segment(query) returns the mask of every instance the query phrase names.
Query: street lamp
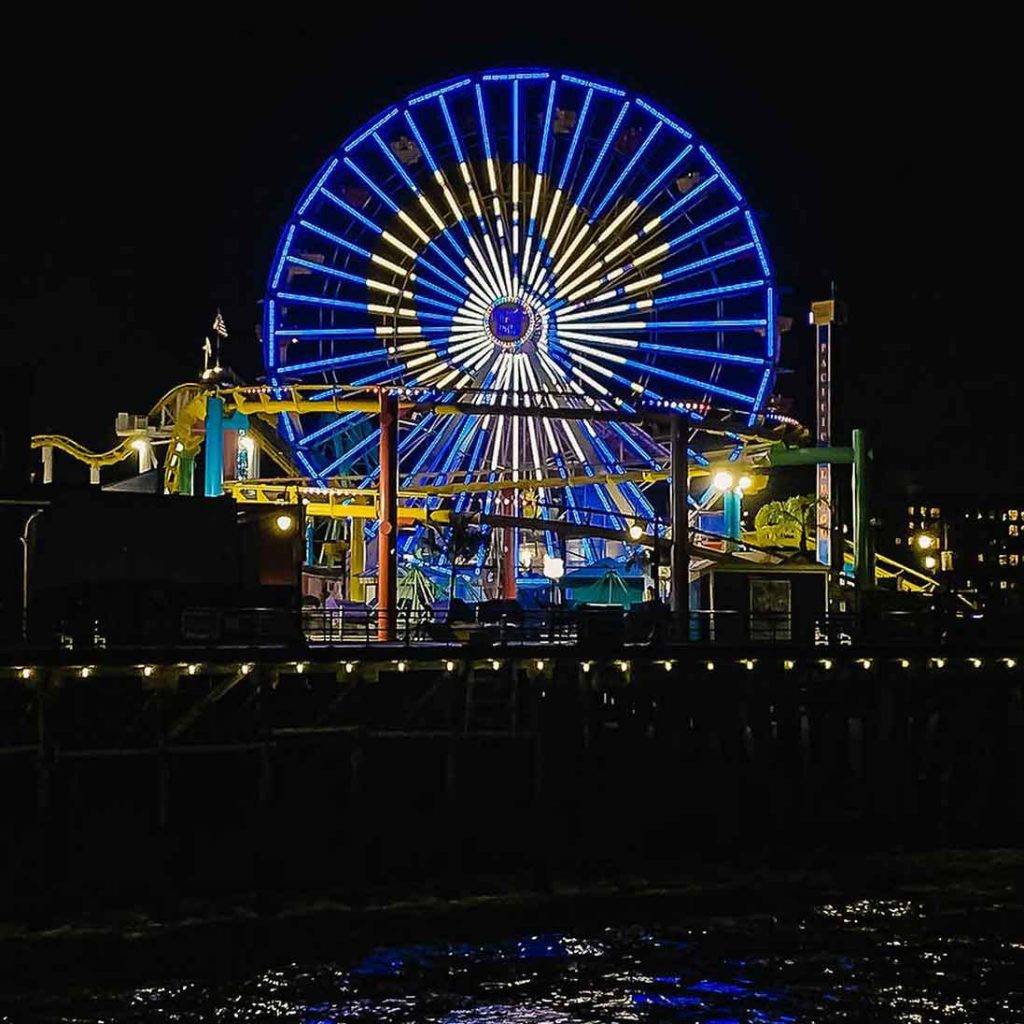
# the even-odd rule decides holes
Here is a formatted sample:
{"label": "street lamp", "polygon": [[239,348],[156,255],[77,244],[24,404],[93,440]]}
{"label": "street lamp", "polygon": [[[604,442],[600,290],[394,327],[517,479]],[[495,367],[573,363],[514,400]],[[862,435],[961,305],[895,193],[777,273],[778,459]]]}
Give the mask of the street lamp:
{"label": "street lamp", "polygon": [[628,534],[632,541],[637,542],[642,538],[644,532],[643,527],[640,523],[635,522],[629,527]]}
{"label": "street lamp", "polygon": [[555,557],[545,554],[543,560],[543,575],[549,579],[551,588],[551,604],[557,603],[557,596],[558,592],[557,583],[564,575],[564,563],[563,559],[559,557]]}
{"label": "street lamp", "polygon": [[932,570],[936,568],[937,564],[937,560],[934,556],[929,554],[924,559],[924,564],[927,569]]}
{"label": "street lamp", "polygon": [[294,517],[288,513],[282,513],[277,515],[274,521],[275,525],[279,532],[284,533],[288,533],[292,528],[294,524]]}
{"label": "street lamp", "polygon": [[935,546],[936,542],[934,537],[925,533],[917,535],[915,539],[917,546],[924,551],[928,550]]}
{"label": "street lamp", "polygon": [[732,473],[727,470],[719,470],[713,475],[712,482],[715,488],[721,491],[728,491],[732,489],[734,481]]}

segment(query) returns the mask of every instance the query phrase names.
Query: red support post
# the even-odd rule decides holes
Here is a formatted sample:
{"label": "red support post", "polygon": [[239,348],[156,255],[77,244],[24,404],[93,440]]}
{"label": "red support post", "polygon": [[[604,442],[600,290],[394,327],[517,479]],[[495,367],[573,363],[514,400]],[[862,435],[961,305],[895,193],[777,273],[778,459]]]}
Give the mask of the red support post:
{"label": "red support post", "polygon": [[502,598],[508,600],[515,600],[517,595],[517,569],[515,553],[515,530],[509,526],[502,530],[502,555],[501,594]]}
{"label": "red support post", "polygon": [[382,388],[379,393],[380,418],[378,508],[379,522],[378,547],[378,641],[391,641],[395,640],[397,612],[398,470],[398,437],[399,409],[397,396]]}

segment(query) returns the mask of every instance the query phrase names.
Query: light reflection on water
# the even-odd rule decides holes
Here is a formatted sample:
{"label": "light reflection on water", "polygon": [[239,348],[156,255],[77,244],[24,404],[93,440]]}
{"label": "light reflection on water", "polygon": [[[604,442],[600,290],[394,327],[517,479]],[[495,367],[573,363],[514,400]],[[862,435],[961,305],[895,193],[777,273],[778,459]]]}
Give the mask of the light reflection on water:
{"label": "light reflection on water", "polygon": [[835,1021],[981,1024],[1024,1021],[1024,909],[1016,905],[942,911],[905,900],[862,900],[825,905],[795,915],[684,919],[674,924],[528,936],[487,944],[427,944],[380,948],[353,962],[288,966],[224,986],[188,981],[110,992],[84,992],[42,1005],[22,1005],[5,1020],[42,1020],[67,1024],[134,1024],[145,1021],[295,1022],[302,1024],[624,1024],[628,1022],[699,1022],[703,1024],[812,1024]]}

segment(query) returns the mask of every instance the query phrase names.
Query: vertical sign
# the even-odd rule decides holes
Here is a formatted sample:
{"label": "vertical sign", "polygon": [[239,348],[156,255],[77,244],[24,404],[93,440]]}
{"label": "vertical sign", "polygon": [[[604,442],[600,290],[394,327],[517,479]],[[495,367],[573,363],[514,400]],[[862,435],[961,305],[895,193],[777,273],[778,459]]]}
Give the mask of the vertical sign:
{"label": "vertical sign", "polygon": [[[831,446],[831,339],[835,305],[834,300],[811,303],[811,320],[816,332],[816,371],[815,384],[816,406],[816,442],[819,447]],[[816,560],[823,565],[831,565],[832,493],[832,480],[831,465],[819,464],[816,469]]]}

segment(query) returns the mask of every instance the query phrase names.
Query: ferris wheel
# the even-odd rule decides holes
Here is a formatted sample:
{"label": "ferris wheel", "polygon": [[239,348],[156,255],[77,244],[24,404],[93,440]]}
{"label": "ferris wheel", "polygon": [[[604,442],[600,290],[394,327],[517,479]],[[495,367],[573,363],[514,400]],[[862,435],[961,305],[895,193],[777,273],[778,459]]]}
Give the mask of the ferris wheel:
{"label": "ferris wheel", "polygon": [[[460,417],[421,413],[402,432],[399,449],[403,482],[542,481],[566,508],[598,508],[612,525],[654,512],[636,482],[607,479],[633,468],[660,468],[667,454],[658,441],[634,423],[501,415],[508,405],[634,410],[646,405],[684,402],[696,420],[710,407],[736,408],[753,423],[772,389],[777,355],[772,269],[756,219],[737,185],[711,150],[674,116],[614,85],[568,72],[532,69],[491,71],[460,77],[417,93],[384,111],[349,137],[312,178],[282,233],[267,281],[262,354],[269,385],[322,384],[325,400],[340,386],[380,385],[428,389],[439,397],[478,404],[483,415]],[[282,417],[281,429],[312,483],[327,487],[335,476],[375,481],[377,430],[365,416],[325,414]],[[467,490],[452,503],[459,512],[472,500]]]}

